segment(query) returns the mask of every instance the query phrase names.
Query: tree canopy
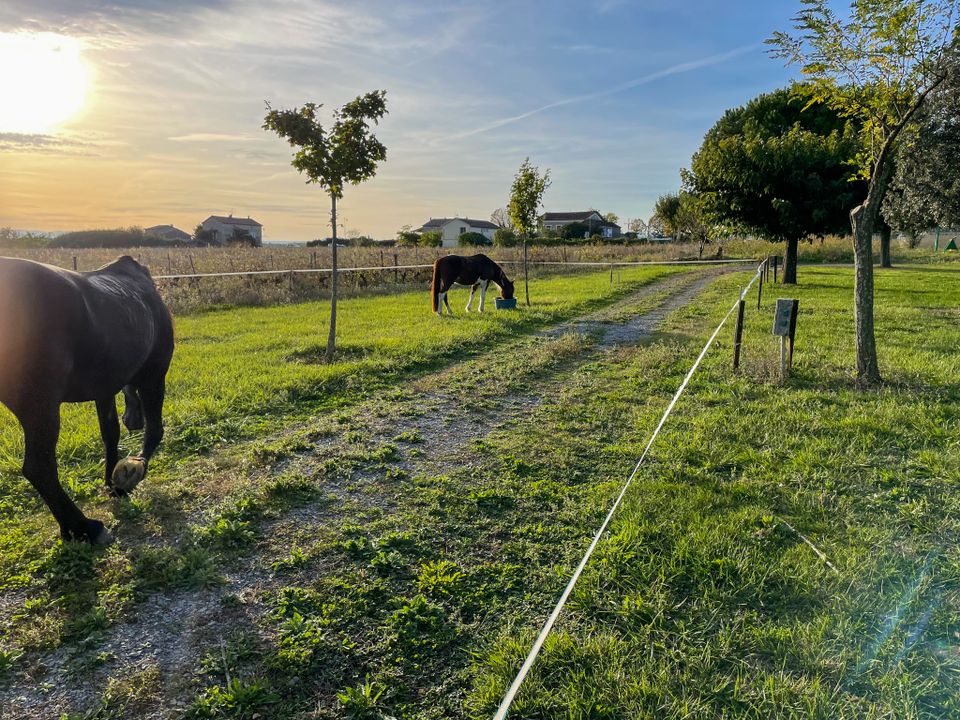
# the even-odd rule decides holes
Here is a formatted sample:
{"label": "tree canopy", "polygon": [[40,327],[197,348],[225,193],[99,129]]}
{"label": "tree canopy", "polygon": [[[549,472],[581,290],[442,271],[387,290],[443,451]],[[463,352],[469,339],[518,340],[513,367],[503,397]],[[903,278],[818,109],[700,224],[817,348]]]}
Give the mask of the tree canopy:
{"label": "tree canopy", "polygon": [[683,173],[685,185],[702,199],[703,212],[712,222],[775,242],[786,242],[785,282],[795,282],[797,242],[808,237],[849,232],[849,212],[862,201],[867,189],[864,182],[855,180],[852,163],[859,152],[859,136],[856,125],[823,102],[810,98],[807,89],[799,85],[758,96],[742,107],[728,110],[706,135],[700,149],[693,156],[690,170]]}
{"label": "tree canopy", "polygon": [[527,157],[521,165],[516,174],[512,186],[508,211],[511,224],[525,239],[533,235],[537,228],[539,211],[545,191],[550,186],[549,169],[541,174],[538,168],[530,163]]}
{"label": "tree canopy", "polygon": [[947,80],[931,94],[928,102],[919,115],[918,129],[912,142],[904,144],[897,155],[896,169],[882,205],[882,214],[889,224],[914,235],[933,226],[948,227],[960,226],[960,127],[960,62],[954,54]]}
{"label": "tree canopy", "polygon": [[319,103],[308,103],[299,108],[274,110],[268,101],[263,129],[274,132],[296,149],[291,163],[298,172],[307,176],[307,182],[320,185],[330,196],[332,233],[331,252],[331,309],[326,358],[326,362],[332,362],[335,347],[337,290],[337,200],[342,198],[346,184],[358,184],[374,176],[379,164],[386,159],[386,148],[371,131],[370,124],[377,124],[386,114],[386,91],[378,90],[359,96],[333,111],[333,123],[329,131],[325,130],[318,118]]}
{"label": "tree canopy", "polygon": [[802,9],[793,20],[796,33],[778,32],[768,41],[773,47],[772,54],[800,67],[812,88],[813,98],[858,121],[862,140],[857,167],[868,183],[865,200],[851,212],[855,271],[854,306],[857,376],[864,384],[875,384],[881,381],[876,349],[873,304],[874,287],[872,239],[897,146],[929,94],[946,79],[945,59],[957,41],[960,0],[852,0],[847,18],[838,15],[825,0],[802,0]]}

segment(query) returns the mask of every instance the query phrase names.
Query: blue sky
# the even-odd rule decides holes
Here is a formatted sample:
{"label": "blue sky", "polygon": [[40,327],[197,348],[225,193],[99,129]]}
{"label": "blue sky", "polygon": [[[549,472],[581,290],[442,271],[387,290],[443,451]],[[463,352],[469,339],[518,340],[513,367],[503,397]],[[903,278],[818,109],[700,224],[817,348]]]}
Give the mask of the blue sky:
{"label": "blue sky", "polygon": [[506,202],[513,173],[526,156],[553,175],[544,206],[553,211],[595,208],[627,218],[650,216],[656,196],[679,188],[679,172],[722,111],[789,82],[795,71],[766,56],[762,43],[775,30],[788,28],[800,2],[681,2],[606,0],[587,2],[328,2],[261,0],[172,1],[134,0],[120,2],[8,0],[0,11],[0,31],[51,32],[79,40],[92,79],[84,109],[55,130],[14,135],[0,128],[0,194],[11,200],[0,208],[0,225],[52,229],[172,222],[189,230],[210,213],[232,212],[260,219],[268,239],[308,239],[326,234],[326,201],[317,188],[306,186],[289,165],[289,147],[260,129],[266,99],[281,107],[315,100],[331,108],[368,89],[387,89],[389,112],[378,131],[389,157],[374,180],[347,191],[342,207],[345,229],[387,238],[405,224],[417,225],[431,216],[462,215],[484,218]]}

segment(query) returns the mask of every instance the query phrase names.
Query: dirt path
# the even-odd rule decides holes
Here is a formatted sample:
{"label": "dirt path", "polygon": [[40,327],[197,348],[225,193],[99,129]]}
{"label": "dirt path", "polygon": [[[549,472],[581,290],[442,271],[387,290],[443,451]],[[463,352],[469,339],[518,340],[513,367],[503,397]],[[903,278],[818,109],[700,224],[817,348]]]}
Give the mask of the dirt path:
{"label": "dirt path", "polygon": [[[382,454],[388,449],[393,467],[409,476],[442,474],[445,467],[474,463],[470,446],[495,429],[524,423],[544,400],[557,396],[565,376],[589,362],[596,362],[620,346],[648,339],[671,312],[686,305],[716,277],[738,269],[726,267],[675,275],[641,288],[613,304],[576,320],[527,336],[420,379],[394,397],[369,401],[339,416],[289,428],[270,441],[274,445],[295,447],[272,463],[248,466],[242,485],[248,489],[260,487],[279,476],[316,478],[323,474],[324,500],[288,509],[262,521],[259,534],[264,540],[253,553],[225,569],[223,586],[208,590],[156,594],[135,605],[126,620],[107,629],[94,650],[100,659],[90,671],[76,673],[77,649],[69,645],[30,658],[27,669],[0,691],[0,718],[48,718],[97,706],[110,678],[142,678],[149,674],[151,687],[144,690],[146,705],[105,717],[171,718],[180,715],[188,699],[197,693],[197,671],[203,656],[236,631],[257,633],[268,608],[262,598],[288,581],[273,570],[274,561],[286,555],[303,529],[336,526],[349,517],[373,511],[389,514],[404,499],[384,493]],[[214,473],[224,461],[223,457],[205,461],[206,472]],[[244,489],[234,483],[231,494]]]}

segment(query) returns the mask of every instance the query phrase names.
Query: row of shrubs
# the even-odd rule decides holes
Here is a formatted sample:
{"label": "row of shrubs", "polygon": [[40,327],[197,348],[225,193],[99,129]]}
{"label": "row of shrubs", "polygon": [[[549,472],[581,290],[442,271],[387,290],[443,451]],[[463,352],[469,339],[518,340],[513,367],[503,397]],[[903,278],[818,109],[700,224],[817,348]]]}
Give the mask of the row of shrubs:
{"label": "row of shrubs", "polygon": [[[585,232],[569,231],[569,225],[561,231],[547,230],[530,239],[530,244],[548,246],[571,245],[616,245],[647,244],[647,238],[638,238],[636,233],[629,232],[615,238],[610,238],[595,234],[585,236]],[[481,233],[467,232],[460,235],[457,242],[460,247],[480,247],[484,246],[513,247],[522,244],[522,238],[510,228],[499,228],[494,233],[492,240]],[[420,234],[410,231],[402,231],[394,244],[400,246],[441,247],[442,237],[440,231],[431,231]]]}
{"label": "row of shrubs", "polygon": [[23,249],[40,248],[117,248],[140,247],[168,247],[176,244],[156,236],[145,233],[143,229],[138,227],[92,230],[69,232],[54,236],[34,233],[22,233],[10,228],[0,228],[0,247]]}

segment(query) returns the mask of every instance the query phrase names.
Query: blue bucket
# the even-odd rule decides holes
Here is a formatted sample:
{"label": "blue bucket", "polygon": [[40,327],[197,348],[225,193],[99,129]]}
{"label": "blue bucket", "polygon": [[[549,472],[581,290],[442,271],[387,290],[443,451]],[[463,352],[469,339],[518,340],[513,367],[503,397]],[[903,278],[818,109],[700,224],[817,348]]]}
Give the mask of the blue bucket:
{"label": "blue bucket", "polygon": [[499,298],[495,298],[495,302],[497,310],[510,309],[516,309],[517,305],[517,299],[515,298],[505,299],[497,297]]}

